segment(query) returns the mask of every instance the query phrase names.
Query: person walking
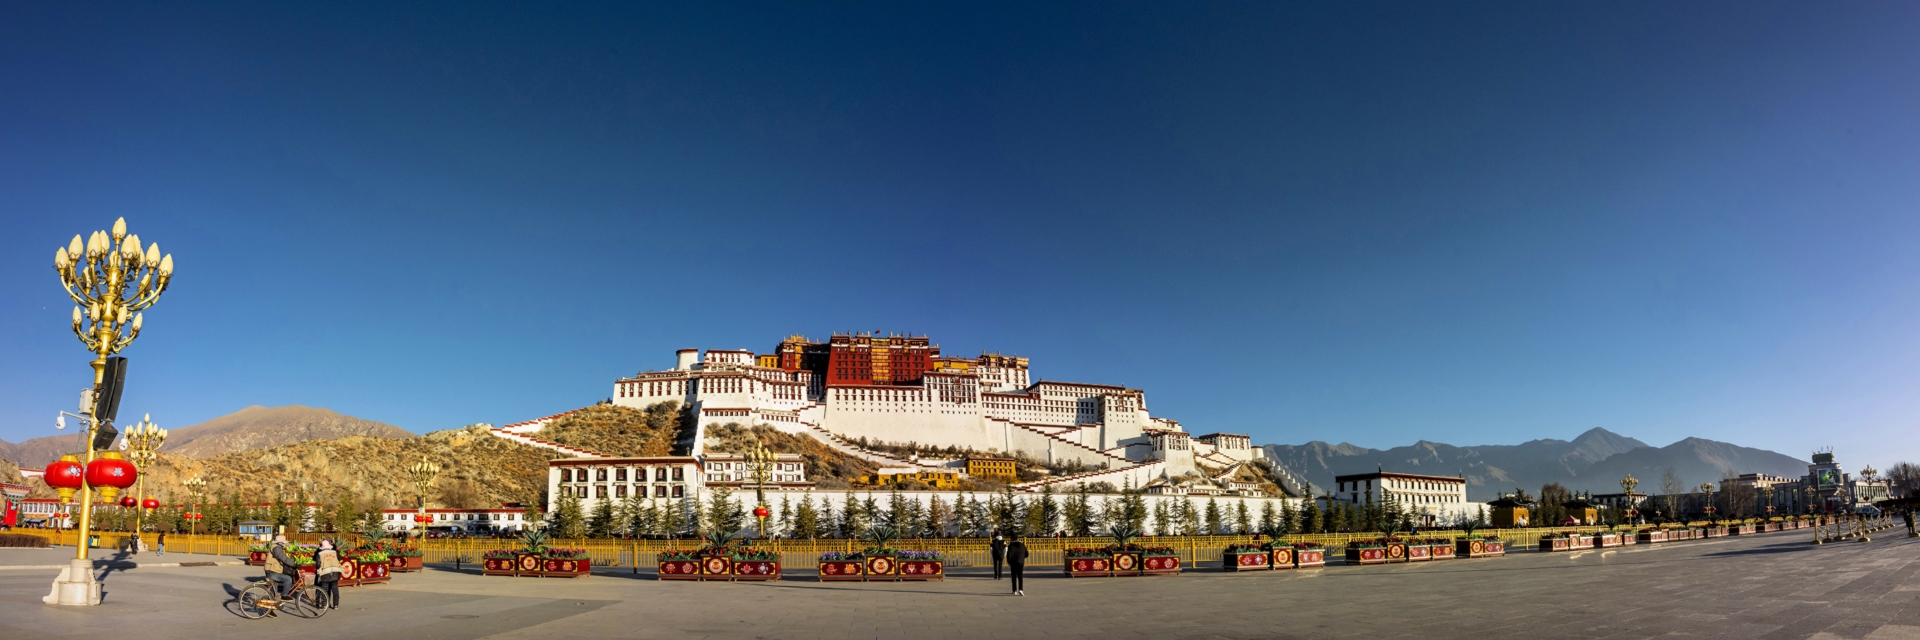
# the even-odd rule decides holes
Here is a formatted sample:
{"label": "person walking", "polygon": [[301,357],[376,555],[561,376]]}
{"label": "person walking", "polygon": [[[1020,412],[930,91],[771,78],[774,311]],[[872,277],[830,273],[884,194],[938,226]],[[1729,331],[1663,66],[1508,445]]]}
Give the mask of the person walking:
{"label": "person walking", "polygon": [[316,553],[316,582],[323,592],[327,594],[330,609],[337,609],[339,604],[339,594],[338,583],[344,570],[338,552],[331,538],[321,540],[319,549]]}
{"label": "person walking", "polygon": [[157,532],[156,543],[156,555],[164,557],[166,541],[166,531]]}
{"label": "person walking", "polygon": [[998,580],[1002,578],[1002,567],[1006,552],[1007,546],[1005,541],[1000,534],[996,534],[990,544],[990,550],[994,573],[994,579]]}
{"label": "person walking", "polygon": [[1024,566],[1028,557],[1027,547],[1017,534],[1013,534],[1011,541],[1007,546],[1006,557],[1011,576],[1011,584],[1014,595],[1024,596]]}
{"label": "person walking", "polygon": [[1915,517],[1912,509],[1910,508],[1903,511],[1903,516],[1904,522],[1908,530],[1910,538],[1917,536]]}

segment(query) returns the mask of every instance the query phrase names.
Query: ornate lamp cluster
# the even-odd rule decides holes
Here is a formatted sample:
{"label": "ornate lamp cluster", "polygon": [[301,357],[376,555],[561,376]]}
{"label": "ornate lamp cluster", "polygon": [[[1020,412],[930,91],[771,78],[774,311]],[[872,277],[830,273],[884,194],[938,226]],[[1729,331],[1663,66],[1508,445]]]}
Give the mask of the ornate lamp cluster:
{"label": "ornate lamp cluster", "polygon": [[767,536],[766,522],[770,512],[765,499],[765,484],[769,478],[776,455],[760,443],[756,442],[753,448],[744,453],[747,468],[756,483],[756,494],[757,504],[753,511],[758,523],[760,534],[763,539]]}
{"label": "ornate lamp cluster", "polygon": [[55,267],[68,294],[76,305],[72,315],[72,330],[88,349],[98,355],[96,371],[103,367],[107,355],[119,352],[138,336],[143,322],[141,311],[154,304],[170,283],[174,265],[171,255],[161,253],[157,242],[143,246],[137,234],[128,235],[125,221],[123,217],[114,223],[111,231],[96,231],[84,241],[76,234],[67,246],[56,249]]}
{"label": "ornate lamp cluster", "polygon": [[425,513],[426,497],[434,480],[442,470],[440,466],[429,461],[426,456],[422,456],[420,461],[410,466],[408,470],[417,490],[419,510],[416,514],[414,520],[418,523],[417,534],[424,536],[429,516]]}
{"label": "ornate lamp cluster", "polygon": [[[140,423],[133,425],[124,435],[128,456],[140,473],[138,491],[141,497],[137,504],[143,511],[137,515],[135,531],[142,531],[143,516],[150,515],[153,509],[160,505],[157,499],[146,496],[145,489],[146,476],[158,458],[158,450],[165,442],[168,432],[152,421],[150,414],[146,414]],[[132,508],[135,504],[123,499],[122,506]]]}

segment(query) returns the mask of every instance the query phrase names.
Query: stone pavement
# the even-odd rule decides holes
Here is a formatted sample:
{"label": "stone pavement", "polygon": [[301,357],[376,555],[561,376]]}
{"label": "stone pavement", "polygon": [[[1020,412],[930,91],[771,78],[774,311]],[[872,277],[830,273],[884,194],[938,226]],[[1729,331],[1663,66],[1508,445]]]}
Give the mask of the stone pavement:
{"label": "stone pavement", "polygon": [[1507,558],[1238,574],[1203,569],[1175,577],[1066,579],[1044,569],[1033,572],[1026,597],[1007,596],[1006,585],[969,570],[938,583],[817,583],[809,572],[772,583],[667,583],[619,569],[574,580],[491,577],[444,568],[397,576],[389,585],[343,588],[343,608],[321,619],[240,620],[224,607],[258,572],[246,567],[141,568],[109,574],[103,606],[77,609],[41,605],[53,572],[0,571],[0,638],[106,637],[169,638],[521,638],[545,640],[581,637],[696,638],[1326,638],[1637,638],[1656,637],[1920,639],[1920,541],[1889,531],[1869,543],[1805,544],[1811,536],[1796,532],[1557,554],[1518,551]]}
{"label": "stone pavement", "polygon": [[[184,563],[199,565],[210,563],[214,565],[245,565],[245,559],[240,557],[181,553],[172,553],[157,555],[152,552],[129,554],[109,549],[92,549],[89,554],[97,569],[131,569],[141,567],[178,566]],[[74,556],[74,548],[70,546],[45,548],[0,548],[0,570],[20,571],[50,569],[57,571],[67,566]]]}

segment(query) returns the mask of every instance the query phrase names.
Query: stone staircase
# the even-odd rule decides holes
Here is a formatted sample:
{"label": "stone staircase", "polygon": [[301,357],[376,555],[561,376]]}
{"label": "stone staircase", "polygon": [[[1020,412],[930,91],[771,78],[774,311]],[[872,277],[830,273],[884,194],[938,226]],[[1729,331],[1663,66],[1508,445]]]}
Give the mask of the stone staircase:
{"label": "stone staircase", "polygon": [[546,440],[523,433],[508,431],[504,428],[491,428],[488,432],[497,437],[523,444],[556,451],[577,458],[601,458],[606,456],[599,453]]}

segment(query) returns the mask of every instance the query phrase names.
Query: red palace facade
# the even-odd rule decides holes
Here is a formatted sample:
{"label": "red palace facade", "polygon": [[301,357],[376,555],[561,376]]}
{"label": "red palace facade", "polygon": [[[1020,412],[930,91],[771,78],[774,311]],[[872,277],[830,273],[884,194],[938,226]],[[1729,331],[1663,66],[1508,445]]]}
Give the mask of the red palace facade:
{"label": "red palace facade", "polygon": [[940,348],[923,336],[882,336],[875,334],[834,334],[825,343],[813,342],[799,335],[790,336],[778,345],[774,354],[761,357],[759,364],[791,371],[809,371],[830,386],[861,385],[919,385],[940,353]]}

